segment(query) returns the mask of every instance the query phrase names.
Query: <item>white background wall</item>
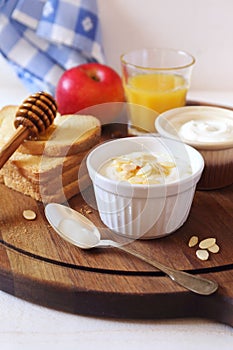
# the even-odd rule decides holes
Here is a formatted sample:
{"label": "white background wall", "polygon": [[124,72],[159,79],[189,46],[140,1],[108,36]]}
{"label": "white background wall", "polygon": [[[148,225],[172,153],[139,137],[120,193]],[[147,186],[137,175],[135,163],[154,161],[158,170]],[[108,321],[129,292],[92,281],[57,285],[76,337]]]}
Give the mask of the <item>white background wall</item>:
{"label": "white background wall", "polygon": [[193,71],[192,88],[199,90],[207,89],[223,90],[233,90],[233,0],[98,0],[99,8],[102,21],[103,36],[107,59],[110,65],[119,68],[119,57],[121,53],[135,48],[156,46],[161,47],[169,47],[181,49],[188,51],[196,57],[197,62]]}
{"label": "white background wall", "polygon": [[[99,9],[101,20],[104,45],[108,64],[120,72],[120,54],[129,50],[142,47],[170,47],[185,50],[193,54],[196,58],[196,63],[193,74],[191,90],[216,90],[220,91],[224,90],[233,91],[233,0],[98,0]],[[15,89],[21,86],[11,69],[0,59],[1,84],[9,85]],[[22,87],[22,94],[25,92]]]}

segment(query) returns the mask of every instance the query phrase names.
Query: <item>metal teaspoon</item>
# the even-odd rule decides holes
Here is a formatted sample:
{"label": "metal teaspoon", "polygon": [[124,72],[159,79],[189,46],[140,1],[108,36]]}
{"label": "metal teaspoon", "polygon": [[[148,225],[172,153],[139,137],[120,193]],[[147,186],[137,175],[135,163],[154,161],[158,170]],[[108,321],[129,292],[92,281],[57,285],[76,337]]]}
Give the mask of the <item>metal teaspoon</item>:
{"label": "metal teaspoon", "polygon": [[187,273],[185,272],[168,267],[155,260],[150,259],[132,249],[111,240],[101,239],[100,233],[96,226],[87,218],[78,212],[64,205],[54,203],[46,204],[45,211],[45,215],[49,223],[62,238],[76,246],[82,249],[101,248],[115,247],[134,256],[155,267],[166,274],[168,276],[175,282],[187,289],[198,294],[205,295],[213,294],[218,288],[218,284],[214,281]]}

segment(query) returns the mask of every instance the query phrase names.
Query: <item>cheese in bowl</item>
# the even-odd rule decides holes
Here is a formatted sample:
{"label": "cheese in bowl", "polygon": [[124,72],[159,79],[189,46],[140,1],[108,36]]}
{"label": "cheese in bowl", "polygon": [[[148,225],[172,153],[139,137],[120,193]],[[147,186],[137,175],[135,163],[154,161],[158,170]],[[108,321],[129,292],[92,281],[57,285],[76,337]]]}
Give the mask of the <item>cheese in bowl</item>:
{"label": "cheese in bowl", "polygon": [[180,177],[184,177],[191,173],[192,171],[189,163],[185,162],[178,158],[174,159],[168,154],[154,154],[147,152],[133,152],[113,158],[105,163],[100,170],[100,174],[109,178],[110,179],[118,181],[127,181],[132,184],[162,184],[178,180]]}
{"label": "cheese in bowl", "polygon": [[204,115],[190,120],[185,121],[178,129],[178,134],[181,139],[188,142],[208,144],[210,143],[213,144],[225,143],[233,141],[233,119],[228,119],[216,118],[216,116],[209,117]]}
{"label": "cheese in bowl", "polygon": [[193,199],[197,182],[200,178],[204,165],[203,157],[193,148],[178,141],[166,139],[156,136],[140,136],[138,137],[130,137],[113,140],[99,145],[90,152],[87,158],[87,169],[93,184],[97,206],[102,222],[114,232],[128,238],[135,239],[141,238],[146,239],[161,237],[175,231],[184,224],[189,214]]}
{"label": "cheese in bowl", "polygon": [[233,110],[223,108],[208,106],[185,106],[187,107],[177,108],[163,113],[156,119],[156,128],[161,136],[180,140],[191,146],[196,148],[203,156],[205,163],[205,167],[201,178],[198,184],[198,188],[208,190],[221,188],[233,184]]}

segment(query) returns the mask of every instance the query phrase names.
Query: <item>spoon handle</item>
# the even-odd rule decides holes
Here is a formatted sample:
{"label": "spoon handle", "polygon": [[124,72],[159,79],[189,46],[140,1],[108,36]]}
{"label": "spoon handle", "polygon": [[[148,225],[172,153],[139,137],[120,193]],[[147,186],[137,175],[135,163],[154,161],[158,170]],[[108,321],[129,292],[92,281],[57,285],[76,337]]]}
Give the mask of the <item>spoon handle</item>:
{"label": "spoon handle", "polygon": [[209,295],[214,293],[218,288],[218,284],[215,282],[208,279],[197,276],[178,270],[173,269],[162,264],[156,261],[152,260],[141,254],[125,246],[117,246],[117,248],[134,256],[155,267],[166,274],[168,276],[174,281],[185,288],[198,294],[205,295]]}

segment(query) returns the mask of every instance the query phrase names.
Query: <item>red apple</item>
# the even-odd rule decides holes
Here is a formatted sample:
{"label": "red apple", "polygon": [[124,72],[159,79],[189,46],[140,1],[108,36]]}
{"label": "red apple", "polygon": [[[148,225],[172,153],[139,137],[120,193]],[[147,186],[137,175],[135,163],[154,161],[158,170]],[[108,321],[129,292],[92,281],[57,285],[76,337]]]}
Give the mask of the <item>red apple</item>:
{"label": "red apple", "polygon": [[122,81],[117,72],[110,67],[99,63],[86,63],[88,64],[83,64],[70,69],[63,73],[57,84],[56,93],[56,98],[58,106],[58,110],[62,115],[67,114],[74,114],[91,106],[111,102],[123,102],[125,101]]}

